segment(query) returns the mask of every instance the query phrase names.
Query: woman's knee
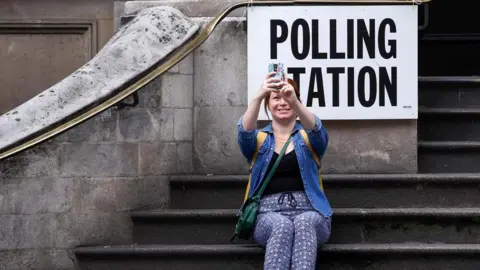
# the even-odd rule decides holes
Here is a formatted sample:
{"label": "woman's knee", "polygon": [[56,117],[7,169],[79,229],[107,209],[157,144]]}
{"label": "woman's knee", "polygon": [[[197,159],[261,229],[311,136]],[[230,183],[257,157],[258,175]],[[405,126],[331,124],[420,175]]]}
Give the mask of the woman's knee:
{"label": "woman's knee", "polygon": [[317,242],[321,245],[327,242],[330,236],[331,230],[330,219],[326,218],[317,212],[313,211],[308,211],[296,216],[293,222],[295,231],[296,234],[300,234],[304,231],[311,231],[311,230],[315,231],[317,238]]}
{"label": "woman's knee", "polygon": [[294,230],[294,226],[292,221],[286,217],[277,213],[268,213],[266,214],[258,215],[258,219],[255,227],[254,240],[257,242],[265,244],[268,239],[273,235],[280,235],[286,237],[293,236]]}
{"label": "woman's knee", "polygon": [[317,224],[315,224],[321,216],[319,213],[313,211],[309,211],[298,215],[295,217],[293,223],[295,228],[309,227],[313,227]]}

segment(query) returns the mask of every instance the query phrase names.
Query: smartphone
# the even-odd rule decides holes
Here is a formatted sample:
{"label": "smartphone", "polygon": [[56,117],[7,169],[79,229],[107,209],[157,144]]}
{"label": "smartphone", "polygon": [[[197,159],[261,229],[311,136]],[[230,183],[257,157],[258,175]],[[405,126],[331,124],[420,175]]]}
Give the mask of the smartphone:
{"label": "smartphone", "polygon": [[282,63],[270,63],[268,68],[268,72],[275,72],[277,73],[272,76],[273,78],[277,78],[283,80],[284,80],[284,64]]}

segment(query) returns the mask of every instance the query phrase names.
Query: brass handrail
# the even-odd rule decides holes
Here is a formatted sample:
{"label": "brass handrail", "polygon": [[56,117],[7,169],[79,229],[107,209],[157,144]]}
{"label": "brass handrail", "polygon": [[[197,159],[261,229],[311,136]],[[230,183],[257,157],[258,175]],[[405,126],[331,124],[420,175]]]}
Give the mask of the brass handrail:
{"label": "brass handrail", "polygon": [[234,10],[243,7],[254,6],[277,5],[299,5],[332,4],[417,4],[430,2],[430,0],[287,0],[283,1],[258,0],[256,1],[246,1],[233,4],[213,18],[196,37],[190,40],[177,51],[166,59],[168,60],[126,88],[105,101],[68,121],[52,129],[24,142],[19,145],[6,150],[0,153],[0,160],[4,159],[26,149],[36,145],[83,122],[92,117],[116,104],[129,96],[145,85],[171,68],[178,63],[207,40],[218,24],[230,13]]}

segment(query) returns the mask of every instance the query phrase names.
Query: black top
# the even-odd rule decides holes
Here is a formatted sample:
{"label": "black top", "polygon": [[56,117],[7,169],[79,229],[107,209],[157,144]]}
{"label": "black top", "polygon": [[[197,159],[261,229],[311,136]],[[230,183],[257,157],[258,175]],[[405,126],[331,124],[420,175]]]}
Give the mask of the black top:
{"label": "black top", "polygon": [[[305,191],[303,183],[301,176],[296,154],[294,150],[293,150],[288,153],[285,153],[276,170],[266,188],[263,194],[264,195],[279,193],[287,191]],[[268,175],[272,168],[275,162],[279,155],[278,153],[274,152],[271,160],[269,166],[265,175]]]}

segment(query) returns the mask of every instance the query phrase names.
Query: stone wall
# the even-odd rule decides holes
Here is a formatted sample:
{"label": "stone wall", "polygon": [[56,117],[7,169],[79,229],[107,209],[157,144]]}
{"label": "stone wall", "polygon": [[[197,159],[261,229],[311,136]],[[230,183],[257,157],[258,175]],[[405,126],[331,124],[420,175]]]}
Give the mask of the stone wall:
{"label": "stone wall", "polygon": [[[134,179],[90,175],[83,177],[76,176],[84,165],[80,164],[74,169],[71,156],[74,155],[76,143],[68,144],[64,138],[34,148],[13,158],[0,161],[0,269],[73,269],[73,261],[66,248],[78,244],[108,240],[124,242],[129,223],[126,215],[116,210],[128,205],[128,198],[124,204],[112,205],[110,198],[117,190],[116,182],[122,180],[129,184]],[[0,115],[26,101],[70,74],[90,59],[100,50],[113,34],[113,0],[72,1],[56,0],[11,0],[0,3],[0,57],[2,61],[0,65]],[[118,192],[129,194],[118,188]],[[108,131],[101,134],[108,137]],[[77,140],[83,137],[79,132]],[[88,133],[84,133],[85,141]],[[103,117],[107,122],[109,117]]]}
{"label": "stone wall", "polygon": [[[138,107],[119,110],[112,108],[59,136],[8,159],[0,161],[0,249],[0,269],[74,269],[75,259],[68,249],[76,246],[132,243],[131,234],[131,223],[128,212],[133,209],[164,208],[168,198],[167,175],[192,172],[193,80],[193,56],[189,56],[159,79],[143,88]],[[62,50],[69,50],[68,43]]]}
{"label": "stone wall", "polygon": [[128,215],[130,209],[163,208],[168,200],[167,174],[192,173],[192,107],[193,103],[192,80],[192,57],[188,57],[170,72],[143,89],[139,107],[120,110],[111,109],[92,119],[41,145],[6,160],[0,161],[0,226],[2,230],[0,237],[0,269],[24,269],[29,266],[38,269],[52,269],[52,265],[69,269],[73,266],[67,249],[75,246],[131,243],[131,222]]}

